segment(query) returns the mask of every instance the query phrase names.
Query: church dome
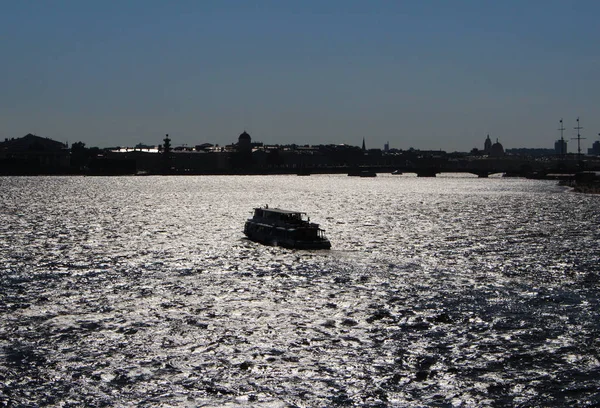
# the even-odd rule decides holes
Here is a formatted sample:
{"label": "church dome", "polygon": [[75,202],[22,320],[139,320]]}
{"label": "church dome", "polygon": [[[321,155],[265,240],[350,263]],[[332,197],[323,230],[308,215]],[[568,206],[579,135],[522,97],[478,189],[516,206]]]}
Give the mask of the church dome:
{"label": "church dome", "polygon": [[252,148],[252,144],[250,135],[245,131],[239,136],[237,146],[238,151],[240,151],[251,152]]}
{"label": "church dome", "polygon": [[503,156],[504,154],[504,149],[502,145],[502,144],[497,141],[491,147],[490,152],[490,156],[496,157]]}

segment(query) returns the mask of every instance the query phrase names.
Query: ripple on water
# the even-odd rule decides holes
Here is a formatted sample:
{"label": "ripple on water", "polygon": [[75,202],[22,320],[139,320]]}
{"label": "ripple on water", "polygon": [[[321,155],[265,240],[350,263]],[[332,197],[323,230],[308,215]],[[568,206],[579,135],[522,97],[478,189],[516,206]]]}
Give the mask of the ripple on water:
{"label": "ripple on water", "polygon": [[[92,178],[80,177],[0,178],[3,191],[0,202],[0,404],[21,406],[60,405],[105,406],[137,404],[147,406],[391,406],[429,405],[438,406],[578,406],[599,404],[598,309],[597,279],[598,198],[566,193],[551,183],[525,180],[444,178],[380,177],[370,180],[325,175],[306,177],[154,177]],[[331,251],[295,251],[258,245],[242,238],[241,229],[253,206],[264,204],[304,210],[325,228],[334,245]]]}

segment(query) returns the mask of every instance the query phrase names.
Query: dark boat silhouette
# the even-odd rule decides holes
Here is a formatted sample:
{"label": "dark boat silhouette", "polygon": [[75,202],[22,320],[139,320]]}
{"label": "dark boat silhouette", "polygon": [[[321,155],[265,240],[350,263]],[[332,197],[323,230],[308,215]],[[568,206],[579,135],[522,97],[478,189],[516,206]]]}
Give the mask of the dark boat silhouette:
{"label": "dark boat silhouette", "polygon": [[255,208],[253,217],[247,220],[244,227],[244,233],[250,240],[265,244],[297,249],[330,249],[331,243],[326,237],[323,229],[319,228],[319,224],[312,223],[304,212],[293,211],[275,208],[270,209],[268,206],[263,208]]}

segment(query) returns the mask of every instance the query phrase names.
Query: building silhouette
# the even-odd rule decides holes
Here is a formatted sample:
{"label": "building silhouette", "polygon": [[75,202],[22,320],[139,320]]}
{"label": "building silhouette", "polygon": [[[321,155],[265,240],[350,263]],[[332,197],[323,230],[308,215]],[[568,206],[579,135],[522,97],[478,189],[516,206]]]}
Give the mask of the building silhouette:
{"label": "building silhouette", "polygon": [[[492,144],[488,153],[490,157],[501,157],[505,155],[504,149],[501,143],[496,138],[496,143]],[[488,134],[488,139],[485,141],[489,140],[489,135]]]}
{"label": "building silhouette", "polygon": [[567,154],[567,141],[563,139],[558,139],[554,144],[554,151],[556,155],[563,156]]}
{"label": "building silhouette", "polygon": [[595,141],[592,146],[592,148],[588,148],[588,153],[589,155],[600,156],[600,141]]}
{"label": "building silhouette", "polygon": [[238,138],[237,149],[240,152],[251,152],[252,148],[252,144],[251,137],[245,130],[244,132],[240,134]]}
{"label": "building silhouette", "polygon": [[66,144],[30,133],[20,138],[5,139],[5,141],[0,143],[0,174],[46,174],[63,173],[69,169],[70,165],[70,153]]}
{"label": "building silhouette", "polygon": [[484,154],[490,154],[492,146],[492,142],[490,138],[489,133],[484,143]]}
{"label": "building silhouette", "polygon": [[[366,149],[366,141],[363,136],[361,147],[343,144],[309,145],[282,145],[276,144],[266,145],[261,142],[253,142],[248,132],[244,131],[238,136],[237,143],[221,146],[208,143],[194,146],[174,145],[167,134],[163,140],[164,144],[153,148],[140,144],[134,148],[86,148],[83,142],[73,143],[69,151],[66,144],[30,134],[18,139],[7,139],[0,143],[0,175],[66,174],[115,175],[136,174],[140,175],[157,174],[298,174],[343,173],[357,170],[414,172],[422,176],[432,176],[441,172],[469,172],[485,178],[490,174],[505,172],[522,175],[539,174],[550,171],[554,172],[576,167],[574,157],[569,163],[567,155],[559,160],[552,149],[510,149],[506,152],[497,138],[494,144],[488,134],[485,140],[485,151],[474,149],[469,153],[435,151],[390,149],[388,141],[383,149]],[[600,169],[600,141],[596,141],[589,153],[594,155],[586,158],[586,169]]]}

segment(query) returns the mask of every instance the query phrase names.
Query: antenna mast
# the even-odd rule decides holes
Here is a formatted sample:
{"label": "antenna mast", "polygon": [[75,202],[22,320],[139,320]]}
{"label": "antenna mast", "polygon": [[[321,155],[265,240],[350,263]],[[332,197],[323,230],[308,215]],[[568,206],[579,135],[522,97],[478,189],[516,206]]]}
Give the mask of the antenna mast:
{"label": "antenna mast", "polygon": [[561,156],[564,156],[566,152],[565,151],[565,144],[564,140],[563,133],[565,129],[563,125],[563,120],[561,117],[560,122],[560,127],[557,129],[561,131],[561,137],[560,152]]}
{"label": "antenna mast", "polygon": [[580,130],[584,128],[580,126],[579,121],[579,117],[577,117],[577,126],[573,128],[576,130],[577,130],[577,138],[572,138],[575,139],[578,141],[578,156],[580,163],[581,161],[581,152],[580,141],[581,139],[585,139],[587,138],[582,138],[580,134]]}

